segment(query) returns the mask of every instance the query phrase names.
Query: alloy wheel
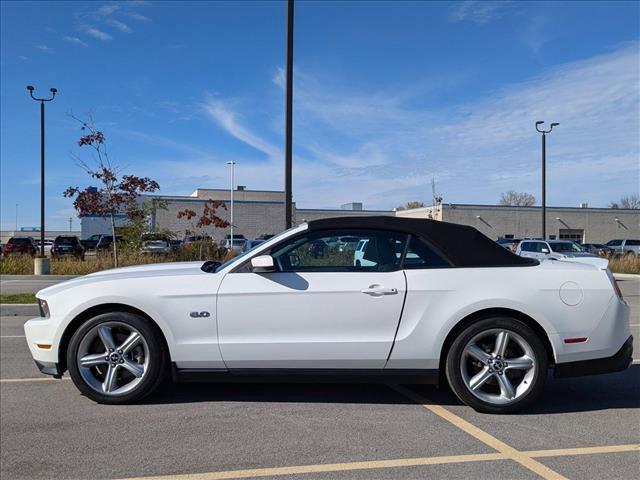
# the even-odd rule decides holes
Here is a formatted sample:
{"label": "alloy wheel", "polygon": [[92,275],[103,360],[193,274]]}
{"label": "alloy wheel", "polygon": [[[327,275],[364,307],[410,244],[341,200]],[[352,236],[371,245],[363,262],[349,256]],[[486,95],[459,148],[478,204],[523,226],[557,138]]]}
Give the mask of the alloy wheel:
{"label": "alloy wheel", "polygon": [[460,367],[463,381],[468,390],[476,397],[485,402],[495,405],[507,405],[513,403],[525,395],[532,387],[535,381],[536,369],[536,357],[530,344],[521,335],[506,329],[492,329],[481,332],[473,337],[466,345],[462,352]]}
{"label": "alloy wheel", "polygon": [[149,368],[150,357],[148,344],[143,335],[136,329],[127,323],[115,321],[111,321],[97,324],[87,332],[80,342],[77,354],[77,366],[84,382],[97,392],[104,395],[116,396],[131,392],[141,382]]}

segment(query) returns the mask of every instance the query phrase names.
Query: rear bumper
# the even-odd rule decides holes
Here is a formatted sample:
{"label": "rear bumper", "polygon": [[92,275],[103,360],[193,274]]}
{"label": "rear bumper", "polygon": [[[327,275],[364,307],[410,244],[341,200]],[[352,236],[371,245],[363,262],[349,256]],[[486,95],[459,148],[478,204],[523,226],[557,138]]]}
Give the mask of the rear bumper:
{"label": "rear bumper", "polygon": [[633,360],[633,336],[629,337],[617,353],[610,357],[557,364],[554,373],[556,378],[562,378],[601,374],[617,372],[624,370],[630,366]]}

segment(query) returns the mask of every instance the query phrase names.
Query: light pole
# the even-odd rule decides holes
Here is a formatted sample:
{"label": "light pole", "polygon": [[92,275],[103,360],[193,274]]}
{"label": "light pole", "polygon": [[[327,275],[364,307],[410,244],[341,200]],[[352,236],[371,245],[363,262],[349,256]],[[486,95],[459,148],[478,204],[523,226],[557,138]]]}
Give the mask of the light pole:
{"label": "light pole", "polygon": [[41,172],[40,205],[41,209],[40,236],[41,240],[40,251],[40,257],[45,258],[44,248],[45,242],[45,102],[49,102],[53,100],[57,92],[57,88],[50,88],[51,98],[38,98],[33,95],[34,87],[30,85],[26,87],[29,92],[32,99],[36,101],[40,102],[40,118],[41,140]]}
{"label": "light pole", "polygon": [[236,162],[234,161],[228,161],[227,164],[231,166],[230,177],[230,203],[231,207],[230,212],[230,249],[233,249],[234,231],[234,170]]}
{"label": "light pole", "polygon": [[551,123],[549,128],[550,129],[546,130],[539,128],[545,121],[536,121],[535,126],[537,131],[542,134],[542,239],[545,240],[546,238],[546,134],[550,133],[554,126],[558,126],[560,123]]}
{"label": "light pole", "polygon": [[286,65],[285,106],[285,228],[289,229],[292,225],[292,113],[293,91],[293,56],[294,34],[294,0],[287,0],[287,22]]}
{"label": "light pole", "polygon": [[17,202],[15,205],[15,232],[17,232],[18,228],[18,208],[19,204]]}

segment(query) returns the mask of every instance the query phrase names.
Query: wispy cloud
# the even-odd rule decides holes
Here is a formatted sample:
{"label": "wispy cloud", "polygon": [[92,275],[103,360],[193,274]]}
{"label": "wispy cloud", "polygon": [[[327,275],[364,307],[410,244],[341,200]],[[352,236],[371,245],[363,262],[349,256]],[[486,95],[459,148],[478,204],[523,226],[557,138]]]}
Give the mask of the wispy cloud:
{"label": "wispy cloud", "polygon": [[55,50],[51,47],[47,45],[43,44],[38,44],[33,47],[45,53],[50,54],[54,54],[55,52]]}
{"label": "wispy cloud", "polygon": [[132,33],[133,31],[127,24],[121,21],[112,18],[108,18],[110,19],[105,20],[105,23],[111,26],[124,33]]}
{"label": "wispy cloud", "polygon": [[105,41],[111,40],[113,37],[109,34],[93,26],[89,25],[81,25],[80,30],[89,35],[100,40]]}
{"label": "wispy cloud", "polygon": [[28,61],[29,59],[30,58],[24,55],[18,55],[18,59],[22,61]]}
{"label": "wispy cloud", "polygon": [[132,19],[142,22],[150,22],[151,20],[150,18],[144,15],[137,12],[132,11],[128,11],[123,14],[125,15]]}
{"label": "wispy cloud", "polygon": [[252,132],[237,121],[237,114],[226,104],[222,101],[209,97],[205,104],[204,109],[206,113],[219,127],[223,129],[232,136],[244,143],[264,153],[270,157],[279,157],[283,154],[280,149]]}
{"label": "wispy cloud", "polygon": [[504,9],[508,2],[496,1],[465,0],[457,3],[452,6],[449,11],[449,22],[456,23],[468,21],[477,24],[485,24],[503,15]]}
{"label": "wispy cloud", "polygon": [[80,38],[72,36],[66,36],[62,37],[68,42],[85,47],[86,47],[90,46],[85,42],[80,39]]}

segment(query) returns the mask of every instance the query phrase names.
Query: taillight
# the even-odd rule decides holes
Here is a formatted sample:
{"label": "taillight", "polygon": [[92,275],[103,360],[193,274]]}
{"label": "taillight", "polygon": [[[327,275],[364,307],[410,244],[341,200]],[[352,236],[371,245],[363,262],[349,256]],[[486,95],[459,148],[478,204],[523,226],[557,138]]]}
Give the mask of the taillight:
{"label": "taillight", "polygon": [[606,269],[607,275],[611,283],[616,294],[620,300],[624,301],[623,295],[619,287],[613,274],[609,268]]}

